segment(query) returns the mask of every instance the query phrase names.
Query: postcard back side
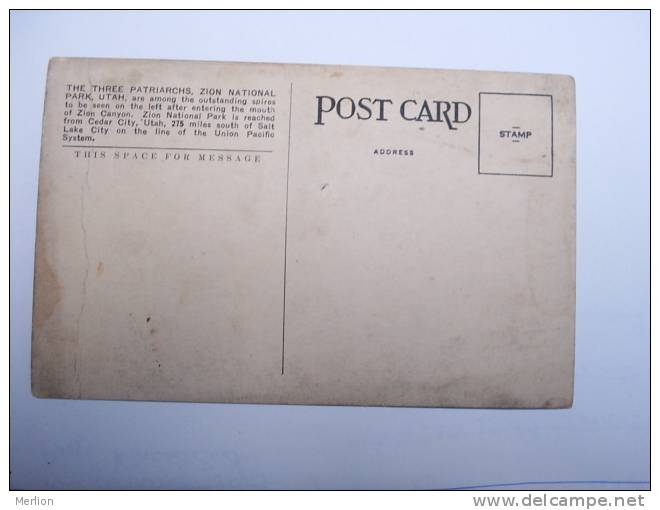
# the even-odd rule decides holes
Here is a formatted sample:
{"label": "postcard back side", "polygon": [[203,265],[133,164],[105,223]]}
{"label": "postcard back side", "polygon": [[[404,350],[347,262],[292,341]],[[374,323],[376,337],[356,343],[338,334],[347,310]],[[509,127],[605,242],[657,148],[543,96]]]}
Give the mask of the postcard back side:
{"label": "postcard back side", "polygon": [[270,403],[479,407],[567,407],[572,404],[575,315],[575,85],[570,77],[555,75],[330,66],[98,59],[53,59],[49,67],[40,171],[32,351],[32,393],[43,397]]}

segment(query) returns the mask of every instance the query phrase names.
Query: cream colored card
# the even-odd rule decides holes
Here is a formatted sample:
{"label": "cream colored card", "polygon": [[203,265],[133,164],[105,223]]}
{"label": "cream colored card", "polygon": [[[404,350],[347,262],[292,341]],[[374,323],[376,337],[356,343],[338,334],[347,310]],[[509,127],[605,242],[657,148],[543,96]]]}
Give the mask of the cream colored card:
{"label": "cream colored card", "polygon": [[32,388],[36,397],[225,402],[413,406],[556,408],[572,405],[575,319],[575,86],[568,76],[466,71],[302,65],[58,58],[50,61],[45,106],[39,190],[32,350]]}

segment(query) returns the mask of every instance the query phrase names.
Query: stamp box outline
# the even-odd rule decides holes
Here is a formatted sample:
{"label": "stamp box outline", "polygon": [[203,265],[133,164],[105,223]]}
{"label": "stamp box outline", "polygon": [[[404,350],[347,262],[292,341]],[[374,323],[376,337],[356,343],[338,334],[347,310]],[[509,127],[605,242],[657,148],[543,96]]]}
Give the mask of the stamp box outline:
{"label": "stamp box outline", "polygon": [[[528,93],[504,92],[483,92],[479,91],[478,108],[479,112],[478,121],[478,151],[477,165],[478,175],[496,175],[513,176],[536,177],[553,177],[554,173],[554,125],[553,98],[552,94]],[[481,153],[480,149],[481,139],[481,123],[482,95],[500,95],[523,96],[550,97],[550,120],[551,124],[550,129],[550,174],[528,174],[516,173],[494,172],[481,172]]]}

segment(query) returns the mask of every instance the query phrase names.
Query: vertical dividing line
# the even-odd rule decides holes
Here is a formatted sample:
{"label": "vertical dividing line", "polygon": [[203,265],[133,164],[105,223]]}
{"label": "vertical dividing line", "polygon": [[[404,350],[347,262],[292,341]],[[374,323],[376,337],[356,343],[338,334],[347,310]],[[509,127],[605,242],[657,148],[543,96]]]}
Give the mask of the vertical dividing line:
{"label": "vertical dividing line", "polygon": [[292,89],[293,85],[291,82],[290,87],[289,122],[288,127],[287,169],[286,176],[285,209],[285,220],[284,243],[284,267],[283,290],[283,303],[282,326],[282,345],[281,368],[281,375],[284,375],[285,359],[285,331],[286,309],[286,284],[287,262],[287,249],[288,227],[288,205],[289,183],[290,154],[291,138],[292,97]]}

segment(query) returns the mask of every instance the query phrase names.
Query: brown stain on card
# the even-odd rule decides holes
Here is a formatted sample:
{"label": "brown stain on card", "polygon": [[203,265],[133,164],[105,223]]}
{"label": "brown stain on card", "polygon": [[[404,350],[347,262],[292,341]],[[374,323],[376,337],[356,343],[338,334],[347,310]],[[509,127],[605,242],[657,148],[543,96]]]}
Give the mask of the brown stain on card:
{"label": "brown stain on card", "polygon": [[40,222],[38,229],[37,257],[35,265],[35,291],[33,315],[31,374],[31,390],[34,397],[80,398],[78,347],[78,336],[76,331],[65,324],[59,324],[55,321],[49,325],[52,318],[58,314],[58,308],[63,296],[63,287],[48,257],[48,241],[41,235],[42,227]]}
{"label": "brown stain on card", "polygon": [[99,262],[96,269],[96,275],[97,277],[101,277],[104,271],[104,265],[102,261],[99,261]]}
{"label": "brown stain on card", "polygon": [[43,222],[39,222],[37,230],[37,257],[35,265],[35,280],[33,315],[33,332],[39,332],[48,319],[52,316],[62,296],[62,286],[56,273],[50,263],[45,248],[46,242],[43,233]]}

